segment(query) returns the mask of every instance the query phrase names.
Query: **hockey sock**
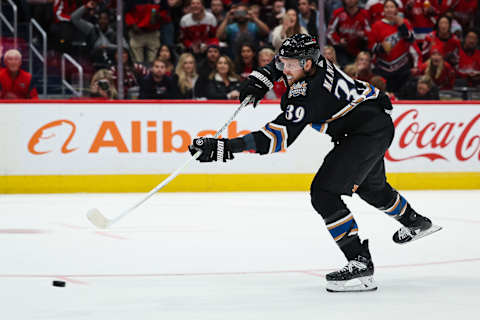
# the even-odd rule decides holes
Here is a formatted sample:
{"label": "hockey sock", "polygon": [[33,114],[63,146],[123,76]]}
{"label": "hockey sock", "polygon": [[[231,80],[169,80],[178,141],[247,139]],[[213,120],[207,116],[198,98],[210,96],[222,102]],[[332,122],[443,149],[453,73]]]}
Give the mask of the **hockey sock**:
{"label": "hockey sock", "polygon": [[358,234],[358,227],[354,218],[350,211],[344,209],[336,212],[325,219],[326,226],[335,241],[346,257],[348,261],[355,259],[359,255],[362,250],[362,248]]}

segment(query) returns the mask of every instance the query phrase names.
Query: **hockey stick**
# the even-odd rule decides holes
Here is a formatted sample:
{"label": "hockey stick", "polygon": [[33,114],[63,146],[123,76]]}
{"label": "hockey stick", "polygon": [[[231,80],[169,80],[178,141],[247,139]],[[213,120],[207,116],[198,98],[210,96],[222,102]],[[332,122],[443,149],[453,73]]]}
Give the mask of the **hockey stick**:
{"label": "hockey stick", "polygon": [[[177,177],[182,170],[193,161],[197,159],[201,155],[202,151],[198,151],[178,168],[172,173],[163,181],[153,189],[142,199],[113,219],[109,219],[102,214],[99,209],[95,208],[90,209],[87,213],[87,217],[93,225],[99,228],[107,228],[118,221],[141,205],[156,193],[164,187],[176,177]],[[228,121],[218,130],[214,136],[214,138],[218,138],[221,134],[230,124],[236,117],[241,110],[247,106],[250,102],[252,96],[248,96],[235,111]]]}

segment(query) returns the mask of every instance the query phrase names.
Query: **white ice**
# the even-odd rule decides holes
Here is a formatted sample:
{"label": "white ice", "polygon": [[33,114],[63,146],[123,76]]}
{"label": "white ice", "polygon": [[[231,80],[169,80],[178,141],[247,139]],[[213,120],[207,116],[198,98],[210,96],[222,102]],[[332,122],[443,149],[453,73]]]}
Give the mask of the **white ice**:
{"label": "white ice", "polygon": [[[113,217],[144,195],[136,194],[0,195],[0,319],[103,319],[220,319],[224,320],[247,319],[277,320],[332,319],[478,319],[480,295],[480,252],[478,234],[480,223],[478,207],[480,191],[411,191],[403,193],[417,211],[430,217],[435,223],[444,227],[442,231],[407,245],[395,245],[391,239],[399,224],[355,197],[345,199],[357,220],[362,238],[368,238],[376,267],[375,278],[379,287],[378,291],[366,293],[328,293],[325,289],[325,273],[344,265],[345,260],[327,231],[321,218],[311,207],[308,192],[271,193],[160,193],[109,229],[103,231],[95,230],[84,216],[89,208],[98,207],[106,216]],[[51,286],[53,280],[67,281],[64,288]]]}

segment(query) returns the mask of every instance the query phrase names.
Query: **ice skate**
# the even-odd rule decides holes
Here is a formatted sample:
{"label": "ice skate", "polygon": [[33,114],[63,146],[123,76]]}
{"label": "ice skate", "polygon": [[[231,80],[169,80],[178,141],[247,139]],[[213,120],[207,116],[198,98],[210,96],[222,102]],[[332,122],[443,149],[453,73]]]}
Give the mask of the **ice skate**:
{"label": "ice skate", "polygon": [[441,230],[442,227],[432,224],[431,220],[426,217],[422,216],[413,211],[408,217],[399,220],[404,226],[394,233],[393,238],[393,242],[400,244],[404,244],[421,238]]}
{"label": "ice skate", "polygon": [[355,292],[372,291],[377,290],[377,286],[373,278],[374,270],[374,266],[368,250],[368,240],[364,240],[363,245],[365,249],[356,259],[349,261],[347,265],[341,269],[330,273],[326,275],[327,284],[326,289],[329,292]]}

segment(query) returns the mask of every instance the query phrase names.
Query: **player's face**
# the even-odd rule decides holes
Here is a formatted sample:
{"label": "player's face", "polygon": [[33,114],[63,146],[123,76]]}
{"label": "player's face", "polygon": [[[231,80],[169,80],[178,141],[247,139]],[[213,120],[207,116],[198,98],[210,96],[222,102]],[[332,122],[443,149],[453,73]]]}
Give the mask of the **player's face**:
{"label": "player's face", "polygon": [[[283,73],[287,78],[289,86],[290,85],[291,85],[306,75],[298,59],[293,58],[289,58],[279,57],[280,63],[281,61],[280,68],[281,70],[282,68]],[[278,64],[277,67],[278,69]]]}

